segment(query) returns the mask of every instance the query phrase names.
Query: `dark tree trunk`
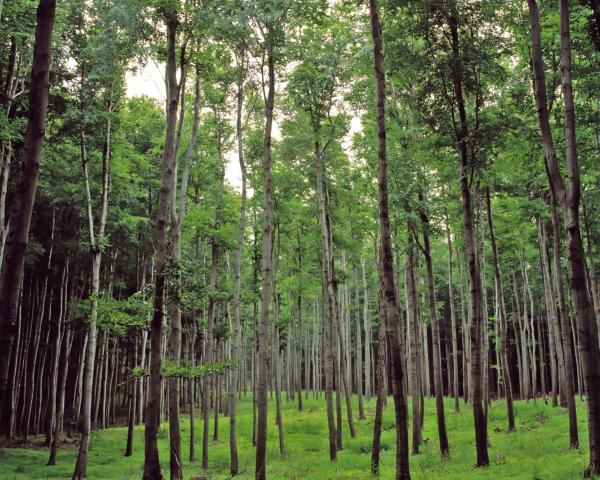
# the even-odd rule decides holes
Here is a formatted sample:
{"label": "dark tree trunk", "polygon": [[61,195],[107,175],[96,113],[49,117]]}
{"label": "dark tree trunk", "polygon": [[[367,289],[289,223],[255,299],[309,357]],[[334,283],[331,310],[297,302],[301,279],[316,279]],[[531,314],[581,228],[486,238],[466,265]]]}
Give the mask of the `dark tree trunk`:
{"label": "dark tree trunk", "polygon": [[[128,424],[126,446],[124,454],[125,458],[131,456],[133,452],[133,437],[136,413],[137,399],[138,379],[132,379],[130,384],[128,413]],[[133,335],[134,340],[133,343],[133,353],[131,356],[131,368],[136,368],[138,360],[137,358],[138,354],[137,341],[137,336]]]}
{"label": "dark tree trunk", "polygon": [[[216,360],[216,349],[214,346],[214,336],[213,334],[215,314],[215,294],[217,287],[217,273],[219,258],[219,251],[217,243],[213,240],[211,243],[211,265],[209,281],[209,300],[207,316],[206,336],[204,340],[205,348],[205,356],[203,359],[204,364],[210,363]],[[202,380],[203,384],[202,399],[203,428],[202,449],[202,467],[204,470],[208,469],[208,456],[209,428],[211,385],[211,375],[205,375]]]}
{"label": "dark tree trunk", "polygon": [[378,349],[376,369],[376,376],[377,380],[376,385],[376,401],[371,458],[371,474],[376,476],[379,472],[381,439],[383,412],[385,401],[385,360],[386,330],[385,326],[386,318],[386,308],[384,296],[383,273],[381,266],[381,261],[379,261],[378,302],[379,319],[378,328]]}
{"label": "dark tree trunk", "polygon": [[[544,150],[546,170],[550,186],[550,207],[552,218],[554,242],[554,258],[556,283],[559,300],[559,311],[561,332],[565,365],[565,381],[563,387],[569,412],[570,448],[579,448],[575,403],[573,388],[573,382],[575,375],[572,360],[572,344],[570,322],[565,299],[561,259],[561,246],[559,221],[556,206],[557,202],[565,207],[565,222],[569,225],[568,219],[564,184],[556,155],[549,118],[548,106],[545,77],[542,55],[540,25],[538,8],[535,0],[528,0],[531,28],[532,54],[532,68],[534,80],[534,95],[536,103],[541,137]],[[574,243],[577,243],[576,235],[581,243],[578,220],[578,212],[573,212],[576,214],[574,226],[577,230],[577,234],[573,236]],[[591,356],[596,359],[596,368],[598,367],[597,356],[597,342],[595,345],[596,354]],[[596,410],[588,401],[588,422],[590,421],[589,414],[589,409]],[[572,128],[574,137],[574,119],[572,119]],[[600,403],[600,391],[596,396]],[[568,258],[571,266],[571,251]],[[566,234],[569,238],[569,227]],[[596,465],[599,461],[591,462]],[[590,449],[593,444],[590,440]]]}
{"label": "dark tree trunk", "polygon": [[[570,286],[576,314],[579,349],[585,389],[587,394],[588,432],[590,455],[589,471],[593,474],[600,474],[600,352],[598,346],[598,330],[586,283],[585,264],[585,256],[579,220],[579,211],[581,187],[576,145],[575,111],[572,87],[569,0],[560,0],[561,67],[562,90],[564,103],[565,155],[569,181],[564,198],[564,211],[568,253],[568,266]],[[551,167],[550,172],[555,171]],[[553,176],[553,182],[557,183]]]}
{"label": "dark tree trunk", "polygon": [[162,480],[157,441],[160,418],[160,405],[162,381],[161,371],[162,333],[163,314],[165,301],[166,265],[168,249],[167,238],[167,230],[169,214],[169,203],[173,186],[175,134],[179,96],[176,77],[176,42],[177,16],[176,12],[169,12],[166,16],[167,38],[167,60],[166,71],[167,105],[166,133],[163,157],[161,186],[158,199],[155,239],[156,260],[155,267],[155,284],[153,304],[153,313],[150,328],[150,379],[148,389],[145,418],[145,455],[143,480]]}
{"label": "dark tree trunk", "polygon": [[50,377],[49,390],[49,398],[46,415],[46,435],[45,446],[51,446],[55,428],[59,375],[60,347],[63,335],[62,330],[63,324],[64,298],[67,294],[67,290],[66,286],[68,275],[68,259],[63,269],[62,277],[60,286],[59,303],[59,312],[55,319],[50,327],[51,331],[50,336],[50,347],[49,351],[51,355]]}
{"label": "dark tree trunk", "polygon": [[37,11],[37,18],[29,92],[29,108],[26,135],[24,141],[24,151],[22,176],[15,195],[16,203],[11,222],[11,227],[6,240],[6,251],[0,274],[0,407],[4,404],[9,376],[9,366],[13,342],[17,329],[18,305],[32,213],[35,200],[44,138],[49,88],[49,74],[52,52],[52,41],[56,4],[56,0],[40,0]]}
{"label": "dark tree trunk", "polygon": [[455,101],[459,116],[460,122],[456,131],[459,161],[460,187],[462,202],[464,238],[464,245],[469,277],[469,306],[471,322],[470,328],[471,348],[471,377],[470,396],[473,407],[477,460],[477,466],[489,466],[489,460],[487,446],[487,420],[483,403],[482,366],[483,362],[482,353],[482,340],[485,327],[483,319],[480,268],[478,263],[473,210],[469,178],[473,168],[470,161],[467,149],[469,138],[468,122],[463,92],[463,72],[457,18],[451,14],[448,19],[450,30],[453,59],[452,68]]}
{"label": "dark tree trunk", "polygon": [[[435,290],[435,283],[429,233],[429,219],[427,213],[422,208],[420,215],[423,225],[423,252],[425,257],[428,283],[428,295],[431,320],[432,342],[432,362],[434,381],[434,390],[436,402],[436,408],[440,451],[442,456],[447,456],[449,452],[449,446],[446,427],[444,407],[443,391],[442,368],[440,349],[440,339],[439,324],[437,316],[437,306]],[[424,197],[420,191],[419,198],[421,205],[424,203]]]}
{"label": "dark tree trunk", "polygon": [[408,452],[407,408],[404,390],[404,377],[400,340],[397,335],[400,318],[394,283],[393,262],[388,203],[387,156],[385,112],[385,79],[383,69],[383,57],[382,34],[378,11],[377,0],[370,0],[369,4],[370,8],[371,28],[373,43],[373,58],[376,87],[376,104],[378,147],[378,180],[379,220],[381,235],[381,256],[385,303],[386,309],[386,335],[389,348],[392,377],[392,391],[395,409],[396,449],[396,480],[410,480]]}
{"label": "dark tree trunk", "polygon": [[[421,417],[422,377],[421,366],[422,361],[420,353],[419,344],[420,332],[418,318],[418,307],[417,290],[415,274],[414,245],[413,234],[409,231],[405,270],[407,305],[407,327],[410,337],[409,343],[410,347],[411,382],[412,406],[412,454],[417,455],[420,451],[422,422]],[[411,228],[407,224],[407,229]]]}
{"label": "dark tree trunk", "polygon": [[446,216],[446,222],[448,249],[448,290],[450,307],[451,325],[452,359],[453,369],[452,367],[453,379],[452,378],[453,385],[454,409],[457,414],[460,410],[459,379],[458,352],[458,335],[456,321],[456,316],[454,299],[453,276],[453,246],[452,244],[448,216]]}

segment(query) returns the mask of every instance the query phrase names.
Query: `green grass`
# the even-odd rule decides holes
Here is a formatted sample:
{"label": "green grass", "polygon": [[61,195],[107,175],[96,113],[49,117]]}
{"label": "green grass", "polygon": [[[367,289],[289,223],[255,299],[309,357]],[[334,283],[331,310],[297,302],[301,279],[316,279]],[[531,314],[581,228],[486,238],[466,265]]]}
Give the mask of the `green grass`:
{"label": "green grass", "polygon": [[[578,403],[578,421],[581,450],[568,450],[568,418],[565,410],[551,407],[542,401],[515,402],[517,429],[515,433],[506,433],[505,402],[494,402],[489,414],[490,464],[488,468],[474,468],[475,454],[471,410],[461,405],[462,413],[454,414],[451,399],[446,399],[446,414],[451,453],[448,459],[440,459],[438,452],[434,402],[428,398],[423,435],[424,443],[421,455],[410,457],[412,478],[455,480],[481,479],[566,480],[581,478],[588,460],[585,404]],[[282,459],[279,455],[273,404],[269,406],[268,478],[285,480],[332,479],[361,480],[369,478],[370,449],[374,414],[374,400],[366,405],[367,420],[357,422],[357,438],[351,439],[344,423],[344,447],[335,463],[328,462],[328,443],[324,399],[305,401],[305,410],[299,414],[295,402],[284,402],[283,411],[286,449],[286,457]],[[113,428],[96,434],[91,438],[88,472],[88,479],[109,480],[140,479],[143,465],[143,426],[136,428],[133,457],[123,458],[126,435],[126,428]],[[71,477],[77,450],[73,447],[59,451],[56,467],[47,467],[47,450],[3,448],[0,452],[0,480],[47,479],[67,479]],[[201,420],[196,423],[196,464],[190,465],[187,461],[189,449],[189,420],[183,417],[182,426],[185,479],[201,475],[213,480],[229,478],[228,418],[220,418],[220,441],[212,442],[212,420],[209,450],[210,471],[203,473],[199,466],[201,455]],[[253,479],[254,451],[251,445],[252,414],[250,401],[244,400],[239,404],[238,425],[238,444],[240,459],[240,479]],[[390,398],[385,412],[382,438],[381,479],[392,479],[394,472],[394,442],[393,403]],[[164,474],[168,478],[168,427],[164,424],[158,441]]]}

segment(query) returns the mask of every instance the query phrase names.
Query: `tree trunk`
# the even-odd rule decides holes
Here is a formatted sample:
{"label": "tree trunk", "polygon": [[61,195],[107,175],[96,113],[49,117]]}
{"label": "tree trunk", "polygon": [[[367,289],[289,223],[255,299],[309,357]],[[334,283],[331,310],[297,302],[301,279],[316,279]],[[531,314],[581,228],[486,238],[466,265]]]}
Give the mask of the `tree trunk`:
{"label": "tree trunk", "polygon": [[355,320],[356,352],[356,366],[355,370],[356,380],[356,388],[358,396],[359,420],[363,420],[366,419],[364,411],[363,398],[363,359],[362,332],[361,323],[360,300],[358,275],[358,271],[355,271],[355,279],[356,283],[355,288],[355,307],[356,311]]}
{"label": "tree trunk", "polygon": [[452,356],[453,372],[453,383],[454,409],[457,414],[460,410],[459,379],[458,352],[458,334],[457,330],[454,298],[453,277],[453,249],[449,224],[448,217],[446,214],[446,223],[448,250],[448,289],[450,309],[451,325]]}
{"label": "tree trunk", "polygon": [[[129,395],[128,424],[126,446],[124,454],[125,458],[131,456],[133,452],[133,437],[136,413],[137,399],[138,379],[132,379],[131,382]],[[133,348],[132,362],[131,364],[134,369],[137,365],[137,338],[134,337]]]}
{"label": "tree trunk", "polygon": [[[232,376],[231,387],[229,392],[230,428],[230,470],[232,477],[238,473],[237,428],[236,396],[240,374],[240,364],[242,360],[240,351],[241,345],[241,271],[246,215],[246,201],[247,197],[246,186],[246,169],[244,157],[242,114],[244,95],[244,77],[240,76],[237,86],[236,134],[237,138],[238,158],[241,174],[241,201],[237,243],[234,268],[234,322],[232,360],[236,363],[232,370]],[[242,51],[238,67],[244,68],[245,52]]]}
{"label": "tree trunk", "polygon": [[499,320],[500,324],[500,335],[498,349],[500,353],[503,370],[505,394],[507,405],[508,431],[514,433],[515,425],[512,392],[512,387],[509,368],[508,355],[509,347],[507,333],[507,317],[503,290],[499,258],[494,228],[489,187],[486,191],[487,213],[490,239],[492,250],[492,255],[497,296],[497,300],[500,316]]}
{"label": "tree trunk", "polygon": [[111,85],[109,102],[107,111],[108,117],[103,156],[103,175],[101,208],[97,232],[95,227],[88,169],[88,159],[86,148],[85,129],[83,124],[81,130],[81,156],[84,176],[87,204],[88,224],[92,258],[92,281],[90,294],[91,308],[87,337],[88,341],[85,359],[83,391],[83,404],[80,447],[72,479],[80,480],[87,477],[87,462],[91,424],[92,403],[94,375],[96,364],[97,324],[98,310],[98,304],[100,289],[100,272],[102,252],[101,243],[104,235],[108,211],[108,203],[111,150],[111,120],[113,104],[113,85]]}
{"label": "tree trunk", "polygon": [[6,251],[0,274],[0,406],[4,404],[9,376],[9,366],[12,350],[12,346],[17,327],[18,304],[22,279],[32,213],[35,200],[44,138],[49,88],[49,73],[52,51],[52,41],[56,4],[56,0],[40,0],[36,16],[37,21],[35,35],[29,96],[29,108],[24,148],[22,176],[15,195],[16,203],[9,233],[6,239]]}
{"label": "tree trunk", "polygon": [[381,261],[379,261],[380,269],[379,267],[378,298],[379,303],[378,344],[378,349],[376,369],[377,373],[377,378],[376,387],[377,391],[376,396],[376,401],[371,458],[371,472],[373,476],[379,474],[380,452],[383,412],[385,401],[385,356],[386,334],[385,322],[386,316],[386,308],[384,296],[383,273],[381,266]]}
{"label": "tree trunk", "polygon": [[586,285],[585,264],[585,257],[579,222],[579,209],[581,188],[576,147],[575,111],[572,88],[569,4],[569,0],[560,0],[561,63],[561,76],[565,118],[565,157],[567,165],[569,184],[564,196],[564,212],[568,251],[568,266],[571,291],[576,314],[580,358],[585,388],[587,395],[588,431],[590,454],[590,464],[589,471],[593,474],[600,474],[600,352],[598,346],[598,332],[594,314]]}
{"label": "tree trunk", "polygon": [[[544,149],[546,169],[551,191],[550,206],[553,228],[555,276],[558,296],[561,331],[565,364],[565,383],[563,387],[569,412],[570,447],[575,449],[579,447],[575,404],[572,381],[574,377],[572,346],[570,332],[570,322],[565,301],[560,251],[561,247],[559,221],[556,209],[556,202],[565,204],[565,196],[564,185],[556,156],[549,119],[545,77],[542,57],[540,24],[538,8],[535,0],[528,0],[531,26],[532,54],[532,67],[534,79],[534,93],[537,109],[541,138]],[[575,236],[579,236],[578,214],[576,217],[574,226],[578,232],[573,235],[574,244],[578,242]],[[593,412],[592,418],[595,423],[595,407],[588,402],[588,423],[590,422],[589,413],[590,407]],[[590,458],[590,465],[599,464],[600,459]],[[570,226],[567,215],[567,207],[565,207],[565,223]],[[600,403],[600,391],[596,396]],[[590,428],[590,435],[596,430]],[[574,137],[574,119],[572,125]],[[590,441],[590,450],[594,444]]]}
{"label": "tree trunk", "polygon": [[[171,233],[172,237],[171,248],[172,260],[176,266],[175,279],[175,294],[171,304],[171,325],[169,349],[169,360],[176,364],[181,360],[181,342],[182,316],[180,303],[182,292],[181,263],[182,259],[181,242],[182,229],[185,216],[185,207],[190,174],[200,121],[200,84],[199,69],[196,65],[194,116],[190,140],[185,157],[179,196],[177,196],[177,161],[176,148],[174,154],[173,179],[171,205]],[[181,434],[179,418],[179,389],[180,379],[176,377],[168,378],[169,397],[170,459],[170,480],[182,480],[183,474],[181,451]],[[181,99],[185,94],[185,76],[177,88],[181,90]],[[181,114],[183,116],[183,106]]]}
{"label": "tree trunk", "polygon": [[54,427],[54,431],[50,448],[50,453],[47,465],[51,466],[56,464],[56,455],[60,441],[60,437],[63,426],[65,403],[66,383],[69,364],[69,359],[72,343],[72,330],[66,326],[67,330],[63,338],[62,359],[59,375],[59,384],[57,405],[56,421]]}
{"label": "tree trunk", "polygon": [[365,270],[365,261],[362,257],[361,262],[362,280],[364,292],[363,319],[363,324],[365,332],[365,395],[369,400],[371,396],[371,339],[370,316],[370,296],[369,285]]}
{"label": "tree trunk", "polygon": [[328,225],[324,181],[323,151],[318,141],[315,141],[315,165],[318,213],[321,236],[321,243],[322,253],[321,266],[324,312],[324,319],[326,335],[324,336],[326,357],[325,361],[326,393],[329,435],[330,461],[336,460],[341,441],[341,423],[338,418],[336,431],[333,416],[333,378],[336,377],[335,382],[338,387],[338,399],[339,397],[339,386],[340,380],[335,367],[337,354],[334,348],[335,340],[332,326],[336,323],[337,311],[337,301],[334,289],[334,283],[332,267],[333,263],[330,248]]}
{"label": "tree trunk", "polygon": [[[423,208],[420,213],[423,226],[423,250],[426,262],[426,266],[428,283],[428,294],[431,319],[432,341],[432,353],[433,359],[432,363],[434,380],[434,391],[435,395],[439,442],[441,455],[444,457],[448,455],[449,451],[449,447],[446,428],[443,392],[442,369],[440,350],[440,340],[439,325],[437,315],[437,305],[435,291],[435,282],[429,234],[429,219],[427,214]],[[422,205],[424,201],[424,195],[419,191],[419,200]]]}
{"label": "tree trunk", "polygon": [[174,145],[179,96],[176,77],[176,45],[177,13],[172,11],[165,15],[167,34],[167,63],[166,68],[167,110],[165,142],[163,154],[161,187],[158,198],[155,244],[156,255],[155,266],[155,283],[153,305],[153,313],[150,328],[150,379],[148,388],[145,418],[145,455],[143,480],[162,480],[157,441],[161,415],[160,410],[160,405],[162,381],[161,368],[163,311],[164,311],[167,268],[167,232],[169,212],[169,205],[173,183],[175,155]]}
{"label": "tree trunk", "polygon": [[262,279],[262,305],[258,341],[258,368],[257,405],[258,414],[255,476],[255,480],[266,480],[267,409],[268,357],[268,339],[270,319],[270,294],[272,250],[271,200],[272,190],[271,157],[271,140],[275,91],[275,85],[274,34],[269,28],[267,35],[267,62],[268,70],[267,91],[265,99],[265,124],[263,150],[263,234]]}
{"label": "tree trunk", "polygon": [[540,219],[538,219],[538,230],[541,270],[543,279],[544,293],[546,308],[546,312],[548,317],[550,352],[552,372],[553,406],[557,406],[559,390],[561,399],[564,398],[564,386],[567,380],[565,373],[565,360],[563,354],[563,350],[558,322],[558,313],[556,309],[554,288],[554,284],[550,276],[550,270],[548,256],[548,248],[547,237],[545,227]]}
{"label": "tree trunk", "polygon": [[457,18],[451,14],[448,22],[450,27],[453,58],[452,71],[456,106],[458,110],[460,121],[457,131],[457,147],[459,159],[460,185],[463,215],[464,245],[470,283],[469,288],[469,305],[471,321],[470,329],[471,347],[471,377],[470,396],[473,407],[477,457],[476,466],[489,466],[489,460],[487,446],[487,421],[483,404],[482,379],[482,332],[485,327],[483,321],[480,269],[478,264],[472,201],[469,180],[470,172],[473,168],[470,162],[467,149],[467,144],[469,137],[467,114],[463,94],[463,77]]}
{"label": "tree trunk", "polygon": [[419,349],[419,340],[420,334],[418,326],[418,321],[416,283],[414,272],[414,241],[411,233],[409,233],[405,268],[406,284],[407,308],[407,321],[409,336],[409,341],[411,372],[412,417],[412,426],[413,430],[412,441],[412,453],[415,455],[419,454],[421,438],[421,424],[420,401],[422,389],[421,381],[422,377],[421,372],[421,361]]}
{"label": "tree trunk", "polygon": [[385,112],[385,79],[383,69],[383,57],[382,34],[378,11],[377,0],[370,0],[369,5],[370,9],[371,29],[373,41],[373,58],[376,87],[376,103],[378,147],[378,183],[379,221],[381,233],[381,250],[384,291],[386,310],[386,333],[390,354],[392,377],[392,391],[395,409],[396,449],[396,480],[410,480],[408,452],[407,408],[403,386],[404,376],[400,343],[397,335],[400,318],[394,284],[393,263],[388,203],[387,156]]}
{"label": "tree trunk", "polygon": [[54,322],[54,326],[49,326],[52,330],[50,337],[50,349],[51,357],[49,395],[46,419],[46,435],[45,446],[51,446],[55,427],[56,420],[57,398],[58,392],[60,349],[63,334],[62,330],[63,324],[64,298],[67,294],[66,287],[68,275],[68,258],[63,269],[59,297],[59,312]]}

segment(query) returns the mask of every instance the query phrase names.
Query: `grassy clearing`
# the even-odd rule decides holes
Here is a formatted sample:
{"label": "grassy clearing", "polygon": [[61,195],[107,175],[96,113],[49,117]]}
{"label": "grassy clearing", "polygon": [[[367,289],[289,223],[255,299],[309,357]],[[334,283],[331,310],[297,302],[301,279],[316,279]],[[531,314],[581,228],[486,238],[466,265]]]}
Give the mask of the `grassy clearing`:
{"label": "grassy clearing", "polygon": [[[516,402],[517,433],[508,434],[505,429],[505,403],[495,401],[489,413],[490,468],[474,469],[474,437],[471,411],[465,407],[459,414],[453,412],[451,399],[447,399],[446,409],[451,455],[449,459],[441,460],[438,454],[434,402],[428,398],[426,407],[423,454],[410,457],[413,479],[471,480],[478,479],[567,480],[581,478],[587,462],[587,430],[584,403],[578,404],[578,419],[581,451],[573,451],[568,449],[568,418],[565,410],[555,409],[543,402]],[[366,408],[367,420],[357,422],[357,438],[351,440],[345,423],[344,447],[336,463],[329,463],[325,411],[325,401],[311,398],[305,404],[304,412],[299,413],[294,402],[284,402],[284,426],[287,453],[283,460],[279,455],[273,404],[270,405],[268,464],[268,477],[273,480],[344,479],[363,480],[369,478],[369,469],[374,401],[368,402]],[[90,480],[140,479],[143,463],[143,426],[136,428],[133,457],[123,458],[126,435],[126,428],[114,428],[95,434],[91,440],[88,476]],[[77,450],[72,446],[59,451],[57,466],[46,467],[47,451],[39,449],[3,448],[0,452],[0,480],[49,479],[67,479],[71,477]],[[184,477],[204,476],[213,480],[229,479],[228,418],[220,419],[220,441],[212,442],[212,421],[209,452],[210,470],[204,474],[198,465],[201,454],[201,421],[197,421],[196,464],[190,465],[187,461],[189,449],[189,420],[182,420],[183,450],[185,457]],[[250,401],[240,402],[238,418],[239,431],[240,479],[253,479],[254,451],[251,445],[252,414]],[[394,471],[394,437],[393,404],[390,399],[384,418],[382,465],[380,479],[392,479]],[[168,478],[168,427],[163,425],[159,445],[165,478]]]}

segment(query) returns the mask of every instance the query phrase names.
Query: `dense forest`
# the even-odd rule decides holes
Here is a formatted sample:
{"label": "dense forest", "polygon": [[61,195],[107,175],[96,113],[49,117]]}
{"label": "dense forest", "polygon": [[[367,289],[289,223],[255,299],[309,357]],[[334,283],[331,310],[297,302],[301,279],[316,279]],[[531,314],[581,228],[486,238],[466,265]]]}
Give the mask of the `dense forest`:
{"label": "dense forest", "polygon": [[[93,479],[324,478],[472,478],[567,479],[600,474],[600,0],[62,0],[0,0],[0,477]],[[543,455],[548,451],[571,470],[553,470]],[[94,469],[116,464],[112,475]]]}

